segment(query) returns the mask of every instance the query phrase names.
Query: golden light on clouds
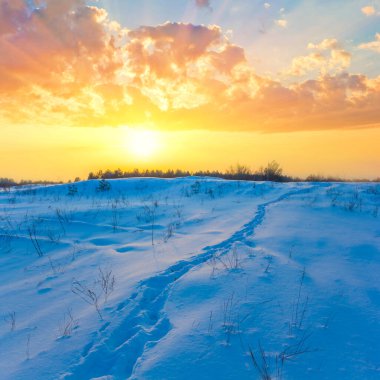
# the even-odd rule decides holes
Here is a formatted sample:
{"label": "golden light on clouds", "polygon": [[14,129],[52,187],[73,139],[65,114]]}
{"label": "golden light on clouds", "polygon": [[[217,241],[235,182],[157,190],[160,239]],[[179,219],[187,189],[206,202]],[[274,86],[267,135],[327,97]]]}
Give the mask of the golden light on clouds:
{"label": "golden light on clouds", "polygon": [[[284,73],[301,76],[313,71],[314,79],[302,79],[291,85],[258,74],[247,60],[244,48],[231,42],[222,29],[216,25],[195,25],[188,23],[168,22],[164,24],[127,29],[112,20],[104,9],[86,5],[82,0],[59,1],[47,0],[44,7],[28,10],[23,1],[10,2],[2,0],[5,6],[0,14],[1,84],[1,117],[10,123],[24,123],[31,120],[41,125],[86,126],[137,126],[153,121],[159,129],[172,130],[205,129],[209,130],[260,131],[314,130],[322,128],[346,128],[356,124],[369,126],[379,122],[378,114],[380,91],[377,78],[371,79],[365,76],[346,72],[351,63],[351,54],[334,38],[311,41],[308,46],[310,54],[293,58],[292,68]],[[376,41],[359,47],[376,50]],[[352,98],[353,90],[358,96]]]}
{"label": "golden light on clouds", "polygon": [[[275,134],[281,134],[284,142],[287,135],[328,131],[338,134],[355,129],[370,139],[370,128],[378,130],[380,126],[380,75],[359,70],[357,54],[379,54],[379,33],[369,33],[358,42],[337,37],[334,29],[313,34],[283,66],[279,72],[264,74],[256,71],[254,61],[247,59],[247,45],[255,46],[255,41],[244,46],[234,30],[218,24],[223,12],[229,9],[227,0],[218,8],[218,1],[192,2],[197,11],[184,13],[189,15],[200,12],[212,22],[204,25],[182,20],[130,27],[121,24],[103,6],[107,0],[90,4],[83,0],[37,0],[26,2],[22,0],[0,0],[0,106],[1,138],[15,152],[2,157],[3,161],[11,159],[13,171],[20,163],[17,155],[23,145],[22,157],[28,152],[48,153],[63,129],[69,128],[73,139],[84,139],[72,146],[70,140],[55,149],[66,149],[69,161],[74,148],[87,158],[83,160],[91,171],[103,165],[102,152],[108,152],[107,143],[114,152],[112,160],[108,157],[107,162],[117,166],[149,161],[153,165],[188,167],[200,157],[208,166],[221,168],[225,146],[219,146],[220,153],[215,152],[215,160],[206,153],[178,151],[167,142],[170,136],[186,135],[189,141],[195,140],[186,132],[204,130],[210,145],[214,134],[260,136],[257,141],[276,140]],[[280,8],[274,3],[260,3],[260,8],[271,21],[257,27],[264,38],[270,26],[274,35],[294,33],[297,23],[285,7]],[[362,21],[376,19],[376,9],[370,5],[355,9]],[[227,165],[234,163],[240,154],[249,162],[249,155],[244,153],[243,140],[238,139]],[[245,2],[237,1],[230,17],[244,17]],[[32,129],[34,133],[24,147],[19,135],[27,135]],[[275,159],[276,151],[267,151],[267,160]],[[109,136],[119,136],[117,141],[105,138],[107,132]],[[98,159],[92,158],[92,149],[97,149]],[[219,139],[220,144],[229,144],[229,139]],[[372,164],[373,177],[379,167]],[[294,41],[303,33],[298,31]],[[2,171],[8,167],[2,164]]]}

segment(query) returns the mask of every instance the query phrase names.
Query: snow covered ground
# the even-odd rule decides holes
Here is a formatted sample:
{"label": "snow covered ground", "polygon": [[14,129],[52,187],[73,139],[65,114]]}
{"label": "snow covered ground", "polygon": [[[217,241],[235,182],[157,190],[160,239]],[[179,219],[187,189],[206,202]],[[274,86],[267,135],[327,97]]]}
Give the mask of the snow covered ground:
{"label": "snow covered ground", "polygon": [[287,184],[259,183],[201,178],[167,179],[135,179],[81,182],[71,185],[26,188],[0,193],[0,378],[5,380],[56,379],[271,379],[380,379],[380,184],[291,183]]}

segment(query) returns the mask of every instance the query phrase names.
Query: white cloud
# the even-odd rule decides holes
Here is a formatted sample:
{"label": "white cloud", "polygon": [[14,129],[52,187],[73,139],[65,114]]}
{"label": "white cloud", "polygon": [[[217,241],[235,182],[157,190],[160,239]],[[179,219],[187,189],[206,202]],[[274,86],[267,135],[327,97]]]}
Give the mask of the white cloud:
{"label": "white cloud", "polygon": [[286,28],[288,24],[287,20],[283,19],[279,19],[275,21],[277,25],[283,28]]}
{"label": "white cloud", "polygon": [[269,9],[271,6],[271,4],[266,2],[265,4],[264,2],[264,8]]}
{"label": "white cloud", "polygon": [[298,76],[302,76],[314,71],[317,71],[323,75],[330,74],[336,74],[341,72],[350,67],[352,55],[341,47],[336,39],[331,38],[327,38],[318,43],[309,43],[307,48],[314,51],[307,55],[295,57],[292,61],[292,67],[284,73],[287,75]]}
{"label": "white cloud", "polygon": [[323,50],[337,49],[338,47],[338,42],[336,39],[328,38],[317,44],[311,43],[308,44],[308,49]]}

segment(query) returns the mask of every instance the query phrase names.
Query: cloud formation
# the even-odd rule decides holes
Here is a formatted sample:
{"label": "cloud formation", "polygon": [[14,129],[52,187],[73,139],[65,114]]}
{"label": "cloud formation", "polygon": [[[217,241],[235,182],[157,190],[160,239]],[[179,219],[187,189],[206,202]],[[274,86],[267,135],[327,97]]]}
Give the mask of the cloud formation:
{"label": "cloud formation", "polygon": [[287,20],[283,19],[279,19],[275,21],[277,25],[283,28],[286,28],[288,24]]}
{"label": "cloud formation", "polygon": [[201,8],[211,8],[210,0],[195,0],[197,6]]}
{"label": "cloud formation", "polygon": [[371,50],[380,53],[380,33],[377,33],[375,37],[375,40],[371,42],[360,44],[359,47],[361,49]]}
{"label": "cloud formation", "polygon": [[323,75],[337,73],[339,73],[345,70],[350,66],[352,55],[341,47],[336,39],[328,38],[318,43],[309,43],[307,48],[313,51],[307,55],[295,57],[292,61],[291,68],[284,73],[295,76],[302,76],[315,71]]}
{"label": "cloud formation", "polygon": [[39,124],[85,126],[156,124],[159,128],[170,129],[250,130],[273,131],[357,127],[380,123],[380,78],[370,79],[363,75],[353,75],[345,72],[351,61],[351,54],[343,49],[335,39],[326,39],[318,43],[309,44],[310,54],[293,59],[292,75],[305,75],[317,70],[317,77],[305,79],[291,85],[286,85],[270,78],[257,75],[246,58],[244,49],[232,43],[218,25],[198,26],[190,24],[169,22],[155,26],[143,26],[129,31],[110,19],[105,10],[85,5],[85,0],[56,0],[34,1],[33,7],[20,0],[0,0],[0,117],[8,122],[23,123],[32,121]]}
{"label": "cloud formation", "polygon": [[377,13],[376,12],[376,11],[374,7],[372,6],[365,6],[361,8],[361,12],[365,15],[367,16],[371,16]]}
{"label": "cloud formation", "polygon": [[69,97],[82,87],[90,84],[94,85],[109,81],[113,77],[116,70],[121,67],[120,55],[115,46],[115,36],[118,32],[116,25],[106,21],[107,15],[105,11],[99,8],[86,6],[84,1],[79,0],[36,2],[39,7],[28,7],[22,0],[1,0],[0,25],[4,26],[0,29],[0,74],[3,79],[0,83],[0,93],[13,94],[19,90],[23,92],[39,87],[55,92],[64,93]]}

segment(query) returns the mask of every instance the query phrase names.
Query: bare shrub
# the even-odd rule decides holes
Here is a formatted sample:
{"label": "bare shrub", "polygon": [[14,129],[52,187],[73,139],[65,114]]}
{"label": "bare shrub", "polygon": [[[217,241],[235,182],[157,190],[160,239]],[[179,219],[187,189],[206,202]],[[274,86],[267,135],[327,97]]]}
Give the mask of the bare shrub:
{"label": "bare shrub", "polygon": [[84,251],[84,248],[76,241],[75,240],[72,246],[71,251],[72,261],[75,261],[77,254],[78,254]]}
{"label": "bare shrub", "polygon": [[176,223],[174,222],[172,222],[168,224],[165,233],[164,231],[163,240],[166,243],[173,235],[175,231],[176,227]]}
{"label": "bare shrub", "polygon": [[273,256],[267,256],[269,257],[265,257],[267,258],[267,262],[268,262],[265,271],[264,269],[264,273],[269,273],[269,270],[272,264],[273,260]]}
{"label": "bare shrub", "polygon": [[249,351],[252,362],[261,379],[264,380],[271,380],[272,378],[270,374],[270,369],[266,352],[265,352],[260,343],[259,344],[259,353],[255,354],[251,347],[249,347]]}
{"label": "bare shrub", "polygon": [[[224,331],[226,341],[226,345],[230,343],[231,337],[233,334],[238,333],[241,325],[248,316],[247,315],[242,319],[239,313],[239,302],[235,298],[235,294],[231,292],[231,295],[226,298],[223,302],[222,307],[222,312],[223,318],[222,327]],[[213,316],[211,314],[210,318]]]}
{"label": "bare shrub", "polygon": [[174,211],[174,215],[177,219],[179,223],[181,223],[183,218],[183,207],[185,207],[181,204],[173,204]]}
{"label": "bare shrub", "polygon": [[263,348],[259,340],[257,353],[256,354],[250,346],[249,349],[249,354],[254,367],[259,375],[261,380],[270,380],[274,379],[279,380],[283,380],[283,372],[285,364],[289,361],[293,361],[300,356],[307,353],[316,352],[317,350],[308,346],[308,341],[312,334],[306,332],[292,344],[287,344],[282,351],[273,355],[269,355]]}
{"label": "bare shrub", "polygon": [[64,235],[66,235],[66,229],[65,225],[69,223],[72,219],[72,215],[71,215],[65,210],[58,208],[55,210],[56,216],[63,231]]}
{"label": "bare shrub", "polygon": [[43,257],[44,255],[43,251],[42,251],[41,247],[37,238],[36,231],[36,227],[34,223],[32,223],[28,228],[28,232],[30,240],[36,252],[39,257]]}
{"label": "bare shrub", "polygon": [[16,327],[16,312],[14,311],[10,311],[12,312],[8,312],[4,317],[4,321],[7,323],[9,323],[10,329],[10,331],[14,331]]}
{"label": "bare shrub", "polygon": [[56,275],[64,273],[65,269],[62,265],[58,264],[51,259],[50,255],[48,255],[49,264],[51,269],[54,276],[58,276]]}
{"label": "bare shrub", "polygon": [[84,283],[74,279],[72,283],[72,285],[71,289],[73,293],[79,296],[82,300],[91,305],[93,305],[101,320],[103,320],[103,317],[100,310],[99,299],[101,295],[98,294],[95,290],[90,288],[84,284]]}
{"label": "bare shrub", "polygon": [[159,204],[157,200],[153,200],[150,204],[144,204],[143,208],[142,213],[141,213],[135,216],[139,222],[142,220],[147,223],[150,223],[151,227],[151,244],[154,245],[154,230],[156,218],[156,213],[159,206]]}
{"label": "bare shrub", "polygon": [[357,210],[361,211],[362,209],[362,200],[359,194],[359,190],[357,189],[356,188],[350,200],[345,203],[344,206],[345,209],[352,212],[353,211]]}
{"label": "bare shrub", "polygon": [[296,298],[292,304],[291,315],[291,319],[289,323],[289,334],[291,335],[294,329],[301,329],[303,324],[309,301],[309,297],[302,298],[302,292],[306,273],[305,267],[301,273],[301,277]]}
{"label": "bare shrub", "polygon": [[105,270],[101,268],[99,268],[99,282],[101,286],[102,291],[104,295],[104,302],[106,303],[108,300],[109,295],[113,292],[115,283],[115,276],[113,275],[111,270]]}
{"label": "bare shrub", "polygon": [[99,316],[103,320],[100,301],[103,296],[104,298],[103,305],[108,301],[109,295],[114,291],[115,281],[115,276],[113,275],[111,270],[107,270],[99,268],[98,278],[94,282],[92,287],[90,287],[83,282],[81,282],[75,279],[73,280],[71,289],[73,293],[77,295],[88,304],[93,305]]}
{"label": "bare shrub", "polygon": [[118,209],[117,202],[113,203],[112,202],[111,209],[112,219],[111,223],[113,230],[114,233],[118,228],[120,220],[120,217]]}
{"label": "bare shrub", "polygon": [[17,236],[13,234],[13,232],[6,227],[2,228],[1,226],[0,228],[0,251],[4,251],[4,252],[8,253],[12,251],[12,240],[17,237]]}
{"label": "bare shrub", "polygon": [[239,252],[235,243],[230,251],[229,249],[226,253],[222,251],[215,254],[210,261],[210,262],[213,267],[213,275],[217,269],[218,264],[219,264],[226,270],[237,270],[242,268]]}
{"label": "bare shrub", "polygon": [[68,337],[72,335],[73,330],[75,330],[78,326],[78,321],[73,317],[72,310],[70,307],[64,314],[63,319],[60,324],[59,327],[59,331],[60,337]]}
{"label": "bare shrub", "polygon": [[59,243],[61,239],[61,235],[57,230],[51,229],[47,229],[46,231],[46,235],[51,242],[55,244],[57,244]]}
{"label": "bare shrub", "polygon": [[334,207],[338,205],[339,201],[338,202],[339,198],[343,195],[343,192],[333,187],[334,188],[331,188],[326,191],[326,195],[331,198],[331,205]]}
{"label": "bare shrub", "polygon": [[230,341],[231,336],[235,330],[235,326],[234,322],[235,316],[235,310],[234,293],[233,293],[223,301],[222,309],[223,313],[223,321],[222,326],[224,330],[226,337],[226,343],[229,343]]}

